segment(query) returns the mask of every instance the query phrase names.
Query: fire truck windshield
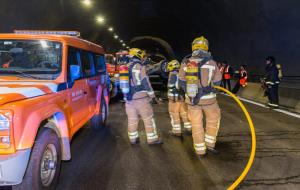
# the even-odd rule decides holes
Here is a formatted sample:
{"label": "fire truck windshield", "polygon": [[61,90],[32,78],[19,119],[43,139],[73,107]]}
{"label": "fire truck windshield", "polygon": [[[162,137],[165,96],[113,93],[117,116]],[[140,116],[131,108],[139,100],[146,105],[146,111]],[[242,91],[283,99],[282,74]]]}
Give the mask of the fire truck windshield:
{"label": "fire truck windshield", "polygon": [[20,76],[28,78],[52,80],[58,77],[61,71],[62,55],[62,44],[58,42],[54,42],[45,40],[0,40],[0,76],[6,75],[7,76]]}

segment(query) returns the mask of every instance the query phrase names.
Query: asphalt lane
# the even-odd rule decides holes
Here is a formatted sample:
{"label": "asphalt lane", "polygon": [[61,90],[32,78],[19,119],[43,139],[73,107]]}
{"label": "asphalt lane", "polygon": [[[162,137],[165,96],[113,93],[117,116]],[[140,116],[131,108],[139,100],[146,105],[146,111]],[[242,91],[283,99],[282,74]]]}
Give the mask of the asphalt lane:
{"label": "asphalt lane", "polygon": [[[219,156],[211,154],[200,160],[196,157],[193,151],[191,135],[186,135],[181,139],[167,135],[171,127],[166,102],[160,105],[154,105],[155,115],[158,129],[165,144],[157,146],[147,146],[146,138],[142,123],[140,121],[140,128],[141,144],[137,146],[130,146],[127,136],[127,120],[122,103],[112,103],[110,107],[110,115],[108,121],[108,127],[99,132],[95,132],[89,128],[83,128],[72,141],[72,160],[63,163],[58,190],[106,189],[111,190],[148,190],[152,189],[171,190],[181,189],[192,190],[225,189],[239,176],[246,164],[249,156],[251,145],[251,138],[246,119],[239,107],[229,97],[219,96],[219,100],[222,111],[222,118],[217,147],[220,152]],[[246,103],[255,125],[257,133],[257,154],[252,168],[248,176],[238,189],[266,189],[279,190],[283,189],[296,190],[300,189],[300,150],[299,146],[300,132],[300,120],[271,110]]]}

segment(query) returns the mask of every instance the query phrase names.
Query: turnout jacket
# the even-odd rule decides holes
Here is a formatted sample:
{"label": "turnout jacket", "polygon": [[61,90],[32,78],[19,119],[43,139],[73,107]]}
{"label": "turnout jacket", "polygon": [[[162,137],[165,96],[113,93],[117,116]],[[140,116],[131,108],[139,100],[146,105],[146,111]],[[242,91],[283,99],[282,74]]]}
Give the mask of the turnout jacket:
{"label": "turnout jacket", "polygon": [[[216,99],[216,95],[215,91],[212,86],[213,85],[220,85],[220,83],[222,79],[222,75],[215,61],[212,59],[210,54],[201,52],[201,53],[194,52],[192,56],[190,58],[186,59],[183,60],[179,73],[179,83],[182,89],[186,90],[186,71],[187,63],[192,59],[197,59],[204,60],[205,58],[209,60],[206,62],[200,67],[198,85],[198,93],[204,90],[201,89],[206,89],[204,94],[202,94],[198,103],[196,104],[201,105],[207,105],[215,103]],[[193,105],[189,97],[186,96],[186,100],[185,98],[187,104]]]}
{"label": "turnout jacket", "polygon": [[179,71],[175,70],[176,71],[172,71],[169,73],[168,88],[168,97],[170,101],[184,101],[184,91],[180,88],[179,83]]}
{"label": "turnout jacket", "polygon": [[272,85],[279,84],[280,82],[280,80],[278,76],[279,76],[279,72],[275,64],[271,63],[272,64],[267,65],[265,71],[265,75],[264,80],[265,78],[265,83],[268,85]]}
{"label": "turnout jacket", "polygon": [[128,65],[129,66],[130,82],[130,90],[132,94],[132,100],[140,99],[150,97],[150,98],[154,98],[155,96],[153,89],[149,80],[149,78],[147,74],[146,75],[146,70],[145,66],[143,66],[141,61],[138,59],[133,59],[135,58],[131,59]]}

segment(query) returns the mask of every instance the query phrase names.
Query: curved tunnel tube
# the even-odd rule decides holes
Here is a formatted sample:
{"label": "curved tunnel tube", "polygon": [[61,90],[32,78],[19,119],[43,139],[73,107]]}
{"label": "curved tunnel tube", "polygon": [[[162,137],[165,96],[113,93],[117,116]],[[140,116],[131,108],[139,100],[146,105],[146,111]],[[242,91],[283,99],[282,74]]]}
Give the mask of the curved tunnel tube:
{"label": "curved tunnel tube", "polygon": [[228,190],[234,190],[244,179],[248,173],[254,161],[256,149],[256,138],[255,129],[253,123],[253,122],[248,111],[244,105],[239,99],[239,98],[228,90],[222,87],[218,86],[215,86],[213,87],[224,92],[231,96],[237,103],[241,108],[245,115],[250,127],[252,143],[251,144],[251,151],[249,159],[246,166],[241,174],[227,189]]}

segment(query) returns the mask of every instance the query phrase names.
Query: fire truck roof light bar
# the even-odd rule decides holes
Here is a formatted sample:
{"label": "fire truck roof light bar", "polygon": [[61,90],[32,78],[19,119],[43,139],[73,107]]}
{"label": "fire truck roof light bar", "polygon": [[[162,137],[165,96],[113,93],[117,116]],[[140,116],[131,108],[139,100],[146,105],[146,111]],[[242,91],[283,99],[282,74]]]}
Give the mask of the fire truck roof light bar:
{"label": "fire truck roof light bar", "polygon": [[80,37],[80,32],[74,31],[55,31],[33,30],[14,30],[14,33],[17,34],[25,34],[42,35],[66,35],[71,36]]}

